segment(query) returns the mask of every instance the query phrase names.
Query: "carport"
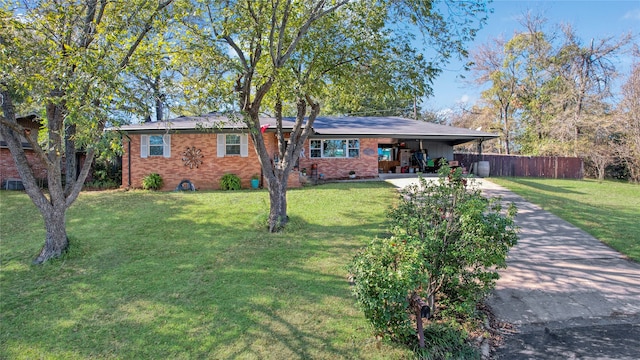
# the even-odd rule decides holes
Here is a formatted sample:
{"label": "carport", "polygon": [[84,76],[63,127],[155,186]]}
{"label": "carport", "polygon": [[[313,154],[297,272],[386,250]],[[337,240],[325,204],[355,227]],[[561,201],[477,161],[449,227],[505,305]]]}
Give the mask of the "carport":
{"label": "carport", "polygon": [[475,141],[478,145],[478,151],[481,152],[482,142],[499,137],[498,135],[474,130],[397,117],[320,117],[314,122],[314,137],[329,138],[333,137],[338,138],[352,137],[363,138],[376,138],[378,143],[378,168],[380,173],[412,172],[416,171],[429,172],[435,171],[439,159],[443,158],[450,162],[454,160],[453,153],[454,146]]}

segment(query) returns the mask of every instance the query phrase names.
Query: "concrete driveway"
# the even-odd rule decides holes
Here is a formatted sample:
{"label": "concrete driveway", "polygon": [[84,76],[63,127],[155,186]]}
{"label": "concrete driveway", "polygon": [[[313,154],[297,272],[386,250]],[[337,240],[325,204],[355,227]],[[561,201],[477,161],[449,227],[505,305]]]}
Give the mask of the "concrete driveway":
{"label": "concrete driveway", "polygon": [[[515,331],[505,334],[504,343],[493,356],[499,359],[640,359],[640,264],[632,262],[585,232],[507,190],[487,180],[478,179],[480,187],[487,196],[500,196],[506,201],[515,203],[518,209],[517,224],[520,228],[519,243],[510,251],[507,269],[501,271],[501,278],[488,302],[498,320],[515,325]],[[417,179],[405,177],[385,180],[399,187],[405,186]]]}

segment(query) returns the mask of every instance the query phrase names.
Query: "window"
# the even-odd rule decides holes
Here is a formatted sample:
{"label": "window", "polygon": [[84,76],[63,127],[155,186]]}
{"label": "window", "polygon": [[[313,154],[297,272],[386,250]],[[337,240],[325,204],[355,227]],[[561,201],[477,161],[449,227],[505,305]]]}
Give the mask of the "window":
{"label": "window", "polygon": [[240,155],[240,150],[241,146],[240,141],[240,135],[231,134],[227,134],[226,136],[225,134],[225,143],[226,147],[225,152],[226,155]]}
{"label": "window", "polygon": [[248,134],[217,134],[217,157],[234,156],[248,157]]}
{"label": "window", "polygon": [[341,140],[336,139],[326,140],[310,140],[310,158],[355,158],[359,157],[359,140],[355,139]]}
{"label": "window", "polygon": [[141,149],[140,154],[142,158],[146,158],[150,156],[162,156],[167,158],[170,157],[171,149],[170,134],[165,134],[163,135],[141,135]]}
{"label": "window", "polygon": [[163,156],[164,152],[164,148],[163,137],[159,135],[151,135],[153,136],[149,136],[149,156]]}

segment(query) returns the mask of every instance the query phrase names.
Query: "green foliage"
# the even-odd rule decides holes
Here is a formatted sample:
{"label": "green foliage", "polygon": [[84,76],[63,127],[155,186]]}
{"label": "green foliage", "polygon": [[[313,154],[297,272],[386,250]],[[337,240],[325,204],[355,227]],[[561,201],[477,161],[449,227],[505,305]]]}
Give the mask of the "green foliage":
{"label": "green foliage", "polygon": [[99,189],[116,188],[120,186],[122,178],[121,167],[118,163],[115,156],[109,156],[105,153],[101,156],[95,159],[93,167],[92,180],[91,182],[85,183],[85,187],[97,188]]}
{"label": "green foliage", "polygon": [[409,319],[409,297],[416,293],[427,300],[435,313],[436,297],[440,298],[447,311],[441,315],[467,317],[473,314],[477,302],[493,287],[498,276],[497,269],[506,267],[506,258],[508,251],[518,241],[513,219],[517,211],[512,203],[505,213],[498,199],[485,199],[473,184],[467,185],[468,179],[462,178],[460,169],[452,170],[445,166],[440,169],[440,178],[434,182],[420,177],[419,183],[402,189],[398,205],[389,212],[392,238],[373,241],[355,257],[349,268],[353,275],[355,284],[354,291],[359,303],[378,334],[402,341],[409,339],[414,332]]}
{"label": "green foliage", "polygon": [[107,179],[109,180],[94,180],[87,182],[85,182],[83,189],[91,189],[98,190],[113,189],[118,188],[121,184],[112,180]]}
{"label": "green foliage", "polygon": [[236,175],[231,173],[227,173],[220,178],[220,189],[223,190],[240,190],[241,188],[241,182],[240,178]]}
{"label": "green foliage", "polygon": [[458,328],[452,324],[444,324],[432,323],[424,329],[425,341],[426,347],[423,349],[417,349],[416,352],[419,359],[424,360],[457,359],[465,360],[480,359],[481,357],[477,350],[464,340],[468,337],[464,330]]}
{"label": "green foliage", "polygon": [[408,237],[404,236],[396,238],[382,239],[376,238],[353,259],[348,268],[354,279],[354,292],[367,319],[371,322],[377,336],[385,337],[403,343],[409,343],[414,336],[415,332],[412,327],[408,311],[410,293],[420,282],[421,273],[415,270],[420,268],[420,259],[416,244],[407,244]]}
{"label": "green foliage", "polygon": [[476,50],[474,56],[474,67],[478,75],[477,81],[485,85],[483,110],[492,113],[491,119],[496,119],[488,126],[501,133],[501,147],[504,152],[514,151],[528,155],[563,156],[578,156],[599,161],[601,169],[614,162],[615,147],[611,137],[620,132],[629,133],[629,128],[617,129],[621,116],[611,116],[612,104],[617,103],[611,85],[617,74],[613,59],[628,50],[633,41],[629,33],[618,38],[610,37],[584,42],[575,32],[571,26],[563,26],[560,34],[551,28],[541,15],[528,14],[522,21],[523,28],[515,32],[512,38],[506,41],[495,39]]}
{"label": "green foliage", "polygon": [[158,190],[162,187],[163,183],[163,180],[161,176],[157,173],[151,173],[143,178],[142,183],[142,185],[143,189],[148,190]]}

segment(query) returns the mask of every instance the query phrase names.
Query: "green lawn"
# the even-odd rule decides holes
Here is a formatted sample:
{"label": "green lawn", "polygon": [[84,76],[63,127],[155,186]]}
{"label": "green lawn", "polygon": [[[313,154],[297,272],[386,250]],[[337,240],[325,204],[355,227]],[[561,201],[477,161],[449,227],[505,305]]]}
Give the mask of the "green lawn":
{"label": "green lawn", "polygon": [[64,257],[41,266],[30,264],[42,244],[44,235],[41,217],[24,193],[0,191],[0,359],[75,359],[96,358],[119,359],[261,359],[411,358],[411,351],[375,340],[351,293],[345,267],[358,248],[384,231],[385,212],[396,196],[395,189],[384,183],[333,184],[288,191],[290,224],[283,234],[269,234],[262,229],[268,210],[268,192],[260,191],[178,193],[126,192],[84,192],[68,213],[68,232],[72,247]]}
{"label": "green lawn", "polygon": [[534,203],[588,232],[605,243],[636,261],[640,262],[640,186],[627,183],[611,181],[598,182],[593,180],[572,180],[525,178],[490,178],[491,181],[506,187]]}

